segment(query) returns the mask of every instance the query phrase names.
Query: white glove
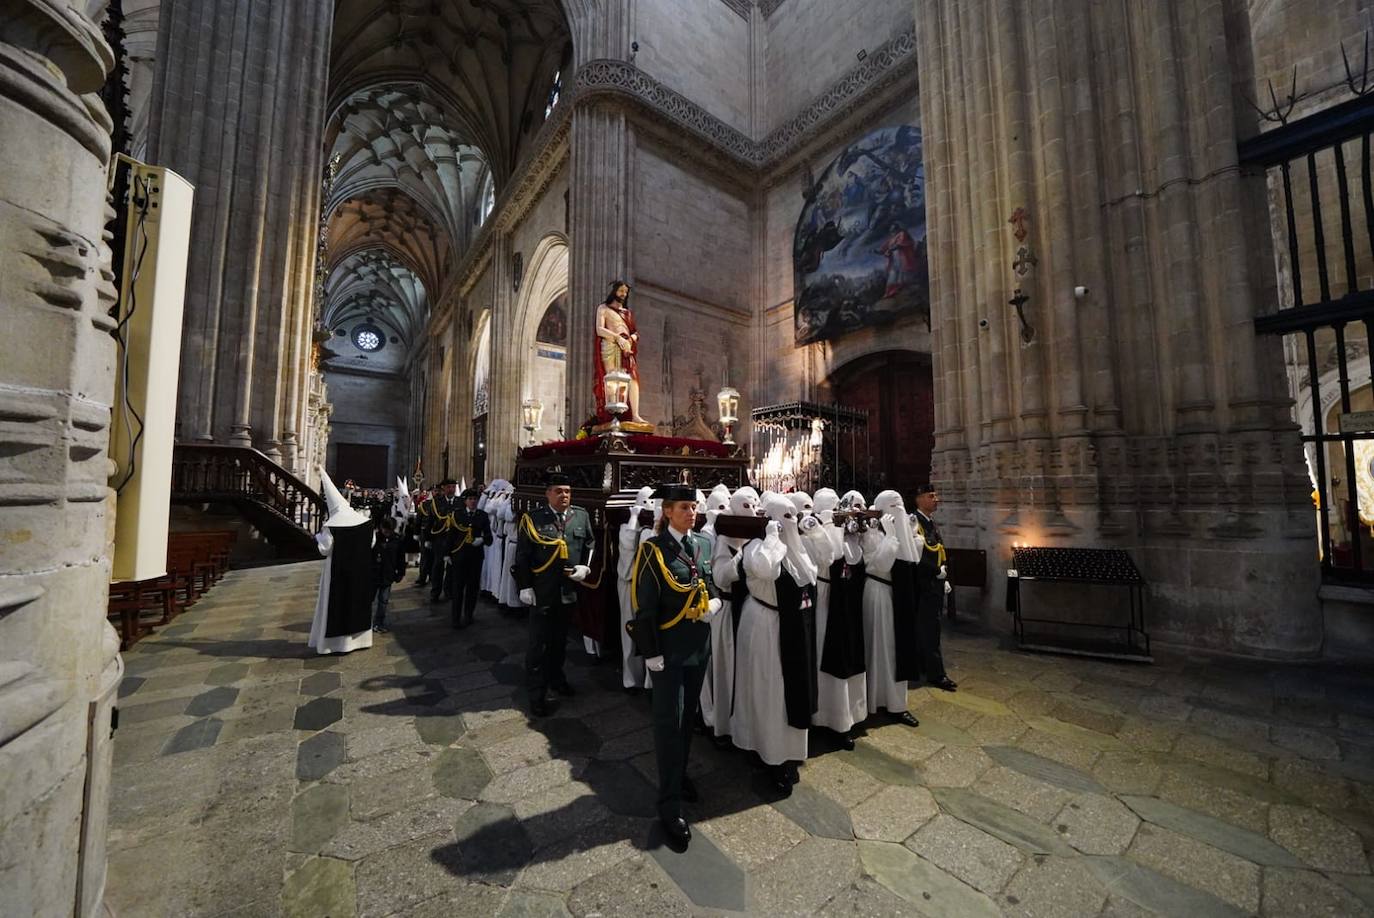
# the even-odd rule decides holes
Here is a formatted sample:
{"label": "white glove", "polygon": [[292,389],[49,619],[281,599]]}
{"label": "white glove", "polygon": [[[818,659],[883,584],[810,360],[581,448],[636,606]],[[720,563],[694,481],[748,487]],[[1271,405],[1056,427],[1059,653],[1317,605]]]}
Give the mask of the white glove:
{"label": "white glove", "polygon": [[645,664],[648,670],[652,672],[662,672],[665,667],[665,658],[661,655],[646,659]]}
{"label": "white glove", "polygon": [[810,532],[820,525],[820,521],[813,514],[802,517],[799,523],[800,531],[806,533]]}
{"label": "white glove", "polygon": [[535,591],[531,588],[526,588],[519,591],[519,598],[522,604],[529,606],[536,606],[536,600]]}
{"label": "white glove", "polygon": [[946,595],[952,592],[952,585],[948,581],[944,581],[944,591]]}
{"label": "white glove", "polygon": [[588,565],[576,565],[573,570],[568,576],[573,582],[581,582],[589,575],[590,569]]}
{"label": "white glove", "polygon": [[875,527],[871,527],[863,533],[861,537],[863,550],[872,553],[878,549],[882,543],[883,537],[883,533]]}
{"label": "white glove", "polygon": [[707,612],[702,616],[701,621],[709,623],[718,613],[722,607],[722,601],[718,598],[711,598],[708,603]]}
{"label": "white glove", "polygon": [[937,579],[942,580],[946,580],[948,575],[946,565],[940,565],[939,571],[937,575]]}
{"label": "white glove", "polygon": [[777,520],[771,520],[766,524],[765,533],[765,538],[780,539],[781,526]]}

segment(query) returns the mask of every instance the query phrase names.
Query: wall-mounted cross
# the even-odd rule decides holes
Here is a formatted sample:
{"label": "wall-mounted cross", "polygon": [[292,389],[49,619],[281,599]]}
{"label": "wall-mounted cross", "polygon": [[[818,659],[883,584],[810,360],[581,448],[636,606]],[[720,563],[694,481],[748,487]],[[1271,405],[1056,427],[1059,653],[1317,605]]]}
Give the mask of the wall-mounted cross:
{"label": "wall-mounted cross", "polygon": [[1024,293],[1020,287],[1015,289],[1013,297],[1008,301],[1016,310],[1021,327],[1020,335],[1023,342],[1028,344],[1033,341],[1035,333],[1033,328],[1028,324],[1024,312],[1024,306],[1029,300],[1029,296]]}

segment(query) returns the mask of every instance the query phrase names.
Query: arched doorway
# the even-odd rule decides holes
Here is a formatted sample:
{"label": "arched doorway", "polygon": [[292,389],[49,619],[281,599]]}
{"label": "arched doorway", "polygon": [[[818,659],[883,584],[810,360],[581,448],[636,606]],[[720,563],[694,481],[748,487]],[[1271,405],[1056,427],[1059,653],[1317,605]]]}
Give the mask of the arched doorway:
{"label": "arched doorway", "polygon": [[543,409],[541,428],[532,433],[533,442],[564,439],[563,420],[565,416],[568,336],[568,317],[565,292],[555,297],[545,310],[536,331],[531,365],[529,398],[539,402]]}
{"label": "arched doorway", "polygon": [[909,501],[916,487],[929,479],[934,438],[933,379],[930,355],[911,351],[886,351],[866,355],[851,361],[833,372],[827,381],[830,398],[848,407],[867,411],[869,416],[868,437],[871,487],[874,493],[889,488],[898,490]]}

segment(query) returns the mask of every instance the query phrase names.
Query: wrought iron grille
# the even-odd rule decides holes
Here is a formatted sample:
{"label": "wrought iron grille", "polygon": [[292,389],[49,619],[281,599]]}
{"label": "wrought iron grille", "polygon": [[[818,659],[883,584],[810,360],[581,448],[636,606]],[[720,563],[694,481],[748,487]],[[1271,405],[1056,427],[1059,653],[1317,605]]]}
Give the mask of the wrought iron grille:
{"label": "wrought iron grille", "polygon": [[[1374,388],[1369,371],[1368,343],[1374,339],[1374,166],[1371,160],[1371,135],[1374,131],[1374,96],[1371,92],[1291,122],[1238,145],[1242,167],[1265,170],[1271,183],[1273,216],[1286,241],[1287,274],[1280,277],[1281,299],[1275,312],[1255,319],[1257,333],[1287,336],[1305,352],[1305,387],[1310,397],[1310,415],[1302,417],[1304,443],[1316,482],[1321,567],[1324,581],[1374,583],[1374,411],[1359,410]],[[1339,405],[1338,419],[1331,424],[1331,413]],[[1308,398],[1299,392],[1305,416]]]}

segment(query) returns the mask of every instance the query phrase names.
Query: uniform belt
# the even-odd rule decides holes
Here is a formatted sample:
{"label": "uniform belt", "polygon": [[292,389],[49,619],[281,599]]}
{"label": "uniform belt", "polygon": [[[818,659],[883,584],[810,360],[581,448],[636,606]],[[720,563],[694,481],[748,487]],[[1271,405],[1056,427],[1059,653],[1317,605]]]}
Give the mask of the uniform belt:
{"label": "uniform belt", "polygon": [[866,577],[889,586],[893,585],[892,584],[891,580],[887,580],[870,573],[866,573]]}

